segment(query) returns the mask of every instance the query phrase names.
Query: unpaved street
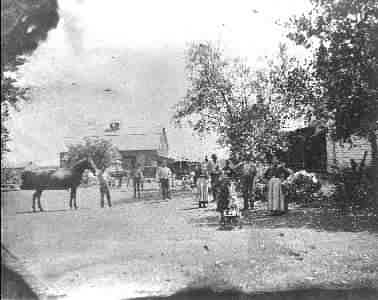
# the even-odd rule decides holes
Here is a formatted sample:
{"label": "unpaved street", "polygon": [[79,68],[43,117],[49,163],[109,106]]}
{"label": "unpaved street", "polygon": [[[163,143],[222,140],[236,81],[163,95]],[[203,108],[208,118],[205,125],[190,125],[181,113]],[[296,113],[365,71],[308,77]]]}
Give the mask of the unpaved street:
{"label": "unpaved street", "polygon": [[378,235],[366,232],[331,232],[302,228],[287,228],[269,229],[256,226],[252,223],[230,231],[219,230],[214,204],[200,210],[190,194],[175,195],[171,201],[160,201],[155,193],[150,193],[140,201],[132,199],[130,192],[125,189],[113,191],[114,207],[100,209],[97,188],[80,188],[78,196],[80,208],[76,211],[68,210],[68,193],[64,191],[47,191],[42,196],[44,208],[48,211],[41,213],[31,213],[31,192],[25,191],[3,193],[2,198],[2,244],[17,258],[24,268],[50,289],[46,293],[64,295],[69,299],[114,299],[161,294],[169,294],[188,287],[234,288],[248,292],[274,290],[310,286],[340,287],[365,286],[378,288]]}

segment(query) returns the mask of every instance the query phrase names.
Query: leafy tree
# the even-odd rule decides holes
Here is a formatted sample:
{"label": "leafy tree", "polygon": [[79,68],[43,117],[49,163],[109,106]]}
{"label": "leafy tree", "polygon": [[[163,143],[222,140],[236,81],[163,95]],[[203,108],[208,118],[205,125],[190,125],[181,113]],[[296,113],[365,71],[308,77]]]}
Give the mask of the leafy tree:
{"label": "leafy tree", "polygon": [[[298,44],[314,49],[314,58],[311,75],[318,81],[323,91],[312,106],[312,114],[318,118],[328,115],[328,120],[333,121],[333,137],[337,140],[347,140],[353,135],[367,137],[371,144],[373,164],[377,180],[378,157],[377,136],[378,102],[378,2],[374,0],[342,0],[338,1],[330,0],[311,0],[313,8],[309,13],[293,19],[289,22],[290,30],[289,37]],[[303,105],[306,99],[299,101],[299,105]]]}
{"label": "leafy tree", "polygon": [[98,138],[85,138],[82,142],[74,145],[70,145],[67,154],[67,162],[68,166],[71,166],[80,160],[88,157],[92,158],[97,168],[106,168],[110,166],[113,162],[119,158],[119,153],[115,147],[108,141],[104,139]]}
{"label": "leafy tree", "polygon": [[48,31],[56,26],[59,20],[57,0],[1,0],[1,25],[2,29],[1,36],[1,153],[2,161],[8,149],[7,144],[10,138],[10,134],[5,122],[9,117],[9,110],[10,106],[15,107],[17,102],[22,99],[26,99],[27,94],[25,89],[18,87],[15,80],[5,75],[5,71],[13,71],[26,60],[21,56],[32,53],[38,46],[39,42],[46,39]]}
{"label": "leafy tree", "polygon": [[287,88],[283,82],[287,82],[289,70],[297,63],[292,59],[288,58],[286,48],[283,44],[276,59],[270,62],[267,69],[253,71],[239,59],[227,59],[219,48],[214,47],[211,43],[191,44],[188,53],[188,61],[187,65],[188,77],[190,84],[185,97],[176,107],[175,121],[179,124],[185,119],[192,125],[194,130],[200,133],[211,131],[218,133],[220,143],[229,147],[231,154],[237,153],[243,156],[253,153],[258,154],[270,154],[286,147],[286,138],[280,131],[283,121],[291,114],[284,101]]}

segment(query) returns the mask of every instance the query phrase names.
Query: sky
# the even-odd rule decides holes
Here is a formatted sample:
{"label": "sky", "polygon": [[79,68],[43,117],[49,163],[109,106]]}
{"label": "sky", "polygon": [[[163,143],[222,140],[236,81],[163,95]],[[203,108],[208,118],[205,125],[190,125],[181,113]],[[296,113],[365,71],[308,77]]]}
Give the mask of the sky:
{"label": "sky", "polygon": [[171,156],[198,159],[215,152],[223,156],[227,153],[215,144],[216,137],[208,136],[202,139],[194,135],[190,128],[175,128],[171,121],[175,104],[184,97],[187,84],[185,73],[185,50],[191,41],[211,40],[221,46],[229,57],[242,57],[253,67],[257,67],[268,57],[277,52],[279,42],[283,40],[284,29],[274,22],[280,19],[284,20],[294,14],[298,14],[309,8],[306,0],[253,0],[215,1],[140,0],[136,1],[116,0],[60,0],[59,5],[60,20],[56,29],[50,31],[48,37],[27,60],[16,75],[21,85],[31,87],[30,102],[22,105],[19,112],[15,112],[9,122],[12,138],[9,161],[13,163],[33,161],[41,165],[58,164],[58,154],[64,147],[65,136],[80,135],[87,124],[105,124],[113,120],[120,120],[123,127],[137,127],[147,131],[158,126],[167,128]]}

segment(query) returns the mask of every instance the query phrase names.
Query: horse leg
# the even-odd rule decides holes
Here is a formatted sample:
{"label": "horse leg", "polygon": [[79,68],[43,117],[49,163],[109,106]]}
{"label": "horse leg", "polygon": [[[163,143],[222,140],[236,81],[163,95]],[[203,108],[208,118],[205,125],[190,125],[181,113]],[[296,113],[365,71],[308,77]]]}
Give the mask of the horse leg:
{"label": "horse leg", "polygon": [[70,199],[69,206],[71,210],[73,207],[73,202],[74,194],[73,190],[75,189],[71,188],[70,195]]}
{"label": "horse leg", "polygon": [[33,194],[33,198],[31,199],[33,199],[33,203],[32,206],[33,212],[36,212],[36,204],[37,192],[36,190]]}
{"label": "horse leg", "polygon": [[76,193],[77,189],[78,188],[74,187],[72,189],[73,194],[74,208],[77,209],[78,209],[76,198]]}
{"label": "horse leg", "polygon": [[40,211],[44,211],[43,210],[41,203],[41,198],[42,190],[39,190],[37,195],[38,197],[38,206],[40,210]]}

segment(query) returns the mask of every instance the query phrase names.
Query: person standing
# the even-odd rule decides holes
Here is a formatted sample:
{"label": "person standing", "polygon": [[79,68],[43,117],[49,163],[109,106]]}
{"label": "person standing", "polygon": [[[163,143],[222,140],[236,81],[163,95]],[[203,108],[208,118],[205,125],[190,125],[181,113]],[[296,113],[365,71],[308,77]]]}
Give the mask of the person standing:
{"label": "person standing", "polygon": [[143,179],[143,168],[138,163],[133,173],[133,182],[134,194],[134,198],[140,198],[141,196],[141,183]]}
{"label": "person standing", "polygon": [[243,200],[244,204],[243,210],[245,211],[251,208],[253,209],[254,207],[254,203],[253,199],[254,189],[253,191],[254,185],[254,179],[257,173],[256,168],[254,164],[251,160],[252,159],[248,158],[238,164],[236,167],[241,167],[241,174],[240,181],[242,189]]}
{"label": "person standing", "polygon": [[283,165],[279,165],[279,160],[275,157],[273,157],[272,165],[266,172],[264,176],[268,181],[268,192],[267,190],[268,209],[272,215],[279,215],[285,213],[287,207],[285,201],[285,197],[282,186],[282,182],[289,176],[290,172]]}
{"label": "person standing", "polygon": [[109,183],[110,177],[106,171],[106,168],[104,167],[98,170],[97,171],[97,176],[99,184],[100,190],[100,198],[101,204],[100,202],[101,208],[104,208],[105,204],[104,198],[106,197],[108,205],[110,208],[112,206],[111,201],[111,199],[109,187]]}
{"label": "person standing", "polygon": [[199,168],[199,170],[197,173],[197,177],[195,181],[196,183],[197,192],[197,196],[199,204],[199,207],[206,207],[208,204],[208,189],[209,191],[208,184],[209,186],[208,179],[208,175],[206,169],[207,168]]}
{"label": "person standing", "polygon": [[162,166],[158,168],[156,176],[157,178],[157,180],[160,184],[162,195],[163,200],[172,198],[170,196],[169,185],[169,181],[171,177],[172,173],[168,166],[167,165],[166,161],[163,161]]}
{"label": "person standing", "polygon": [[211,188],[213,197],[213,201],[217,202],[217,194],[218,190],[219,178],[221,174],[221,170],[219,165],[218,163],[217,156],[214,154],[211,155],[211,160],[208,162],[207,167],[208,174],[210,175],[211,181]]}

